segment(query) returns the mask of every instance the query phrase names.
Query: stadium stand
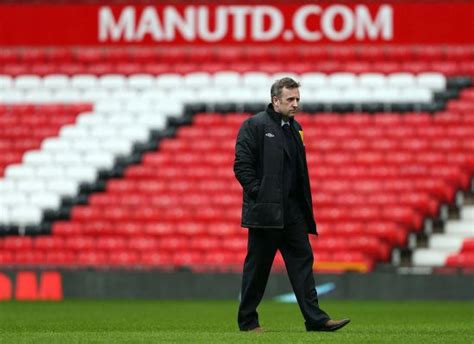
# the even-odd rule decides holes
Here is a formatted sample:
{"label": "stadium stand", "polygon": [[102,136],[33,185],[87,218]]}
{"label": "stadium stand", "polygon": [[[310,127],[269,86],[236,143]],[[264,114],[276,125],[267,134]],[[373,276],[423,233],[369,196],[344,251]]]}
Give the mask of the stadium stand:
{"label": "stadium stand", "polygon": [[[367,272],[386,262],[403,264],[401,254],[412,249],[414,266],[474,266],[474,220],[472,208],[460,202],[462,192],[470,189],[474,170],[474,146],[471,139],[474,128],[474,49],[461,47],[418,49],[409,47],[296,49],[290,74],[275,58],[287,52],[276,48],[187,49],[172,47],[165,49],[138,48],[38,49],[5,49],[0,52],[0,226],[0,264],[61,266],[190,268],[194,270],[239,271],[246,251],[246,232],[239,227],[241,190],[232,173],[233,151],[237,131],[243,119],[264,108],[272,81],[284,75],[292,75],[302,82],[302,112],[297,116],[304,129],[314,206],[320,237],[311,238],[318,270]],[[462,219],[448,219],[445,208],[458,205]],[[438,223],[446,224],[442,234],[431,229]],[[278,255],[275,266],[283,269],[283,261]]]}

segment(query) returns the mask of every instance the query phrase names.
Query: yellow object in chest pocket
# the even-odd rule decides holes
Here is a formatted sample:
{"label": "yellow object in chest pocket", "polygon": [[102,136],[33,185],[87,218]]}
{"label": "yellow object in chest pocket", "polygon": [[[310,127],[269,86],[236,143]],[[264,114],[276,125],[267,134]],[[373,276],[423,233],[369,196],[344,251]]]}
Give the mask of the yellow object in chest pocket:
{"label": "yellow object in chest pocket", "polygon": [[303,130],[300,130],[299,133],[301,137],[301,139],[304,145],[304,134]]}

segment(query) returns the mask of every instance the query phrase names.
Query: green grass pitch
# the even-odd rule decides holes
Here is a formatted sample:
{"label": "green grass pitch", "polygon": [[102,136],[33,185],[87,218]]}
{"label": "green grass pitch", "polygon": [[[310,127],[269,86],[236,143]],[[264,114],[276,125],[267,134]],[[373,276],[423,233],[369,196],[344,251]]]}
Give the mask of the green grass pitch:
{"label": "green grass pitch", "polygon": [[0,343],[122,343],[292,343],[474,343],[474,302],[429,302],[335,301],[322,299],[321,305],[333,318],[350,317],[353,322],[339,332],[323,333],[306,332],[298,307],[294,304],[281,304],[269,301],[263,302],[259,309],[261,324],[266,333],[242,333],[237,330],[236,317],[237,301],[135,301],[91,301],[75,300],[56,303],[0,302]]}

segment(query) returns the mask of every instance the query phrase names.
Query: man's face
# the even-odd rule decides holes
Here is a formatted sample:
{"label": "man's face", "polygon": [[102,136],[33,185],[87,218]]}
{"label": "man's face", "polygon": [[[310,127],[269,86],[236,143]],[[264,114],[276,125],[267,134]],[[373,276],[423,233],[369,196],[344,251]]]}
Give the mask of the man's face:
{"label": "man's face", "polygon": [[293,117],[296,113],[298,109],[300,98],[299,88],[295,88],[289,89],[284,87],[282,90],[282,94],[280,98],[276,97],[273,98],[273,102],[274,110],[280,113],[286,117]]}

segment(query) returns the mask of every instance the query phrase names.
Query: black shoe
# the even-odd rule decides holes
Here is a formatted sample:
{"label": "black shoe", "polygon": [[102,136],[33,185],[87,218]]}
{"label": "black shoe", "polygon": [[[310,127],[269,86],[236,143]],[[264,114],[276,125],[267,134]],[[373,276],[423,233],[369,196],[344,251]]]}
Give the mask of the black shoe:
{"label": "black shoe", "polygon": [[260,333],[264,332],[263,328],[259,326],[256,327],[251,329],[245,330],[240,330],[246,332],[251,332]]}
{"label": "black shoe", "polygon": [[339,330],[350,322],[350,319],[334,320],[330,319],[321,327],[308,329],[308,331],[320,331],[331,332]]}

